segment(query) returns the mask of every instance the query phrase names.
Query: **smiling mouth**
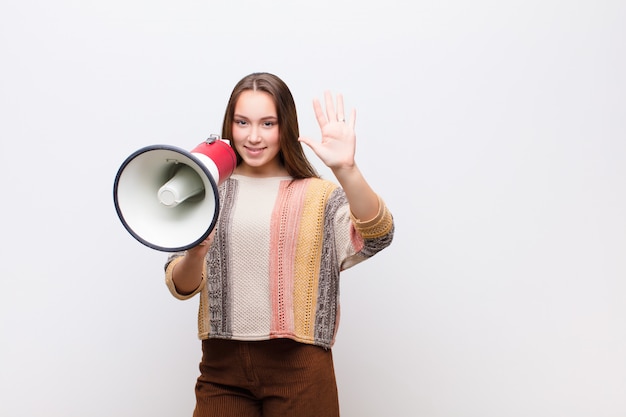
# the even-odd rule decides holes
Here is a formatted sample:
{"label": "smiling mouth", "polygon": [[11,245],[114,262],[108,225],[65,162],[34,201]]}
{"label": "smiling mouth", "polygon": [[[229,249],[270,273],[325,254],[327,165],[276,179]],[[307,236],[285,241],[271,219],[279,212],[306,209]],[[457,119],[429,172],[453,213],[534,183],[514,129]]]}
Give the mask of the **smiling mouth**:
{"label": "smiling mouth", "polygon": [[248,152],[253,153],[258,153],[262,152],[265,148],[257,148],[245,147]]}

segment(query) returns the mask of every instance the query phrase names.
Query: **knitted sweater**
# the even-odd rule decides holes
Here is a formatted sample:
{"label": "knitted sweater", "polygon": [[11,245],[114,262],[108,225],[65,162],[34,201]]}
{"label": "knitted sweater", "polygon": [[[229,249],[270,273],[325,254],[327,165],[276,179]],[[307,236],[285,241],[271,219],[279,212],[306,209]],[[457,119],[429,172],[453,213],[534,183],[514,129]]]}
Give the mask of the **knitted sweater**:
{"label": "knitted sweater", "polygon": [[394,229],[393,218],[381,199],[378,216],[370,221],[361,222],[351,215],[347,199],[342,189],[330,181],[314,178],[294,180],[288,177],[258,178],[233,175],[219,187],[221,207],[213,243],[209,250],[201,284],[194,293],[186,295],[178,293],[172,280],[172,269],[185,253],[172,253],[165,264],[166,284],[176,298],[187,299],[200,292],[198,335],[200,339],[223,338],[242,340],[265,340],[273,338],[290,338],[300,342],[330,348],[334,343],[339,320],[339,272],[355,265],[377,253],[391,243]]}

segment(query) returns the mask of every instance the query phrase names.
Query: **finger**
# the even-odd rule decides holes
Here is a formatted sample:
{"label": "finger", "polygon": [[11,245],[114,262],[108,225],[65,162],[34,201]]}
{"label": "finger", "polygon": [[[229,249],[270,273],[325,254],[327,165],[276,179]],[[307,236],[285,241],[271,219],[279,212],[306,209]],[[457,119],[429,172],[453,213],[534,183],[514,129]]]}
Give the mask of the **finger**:
{"label": "finger", "polygon": [[314,141],[307,137],[299,137],[298,140],[299,142],[303,143],[309,147],[309,148],[315,152],[317,144],[317,142],[314,142]]}
{"label": "finger", "polygon": [[210,245],[213,241],[215,236],[216,230],[215,228],[214,228],[207,237],[207,238],[202,241],[199,245],[199,246],[203,246]]}
{"label": "finger", "polygon": [[345,122],[344,103],[342,94],[338,94],[337,97],[337,107],[336,116],[338,121],[341,122]]}
{"label": "finger", "polygon": [[337,114],[336,114],[334,105],[332,95],[330,91],[325,91],[325,100],[327,117],[329,122],[332,122],[337,120]]}
{"label": "finger", "polygon": [[314,99],[313,102],[314,111],[319,125],[322,127],[328,123],[328,121],[324,113],[321,105],[318,99]]}

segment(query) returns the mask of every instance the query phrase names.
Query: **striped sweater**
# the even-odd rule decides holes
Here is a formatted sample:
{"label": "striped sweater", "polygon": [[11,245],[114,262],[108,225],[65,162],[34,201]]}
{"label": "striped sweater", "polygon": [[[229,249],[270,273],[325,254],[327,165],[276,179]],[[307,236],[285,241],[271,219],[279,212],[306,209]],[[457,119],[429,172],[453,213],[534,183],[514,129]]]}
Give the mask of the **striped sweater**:
{"label": "striped sweater", "polygon": [[334,343],[339,320],[339,272],[372,256],[389,245],[393,237],[393,218],[381,199],[378,217],[363,223],[351,215],[346,197],[342,189],[330,181],[314,178],[295,180],[283,177],[259,178],[233,175],[219,187],[221,207],[214,241],[208,252],[201,285],[194,293],[186,295],[178,293],[172,281],[172,269],[185,253],[174,253],[169,256],[165,265],[166,284],[176,298],[187,299],[200,292],[198,335],[200,339],[215,338],[227,338],[241,340],[265,340],[273,338],[290,338],[300,342],[330,348]]}

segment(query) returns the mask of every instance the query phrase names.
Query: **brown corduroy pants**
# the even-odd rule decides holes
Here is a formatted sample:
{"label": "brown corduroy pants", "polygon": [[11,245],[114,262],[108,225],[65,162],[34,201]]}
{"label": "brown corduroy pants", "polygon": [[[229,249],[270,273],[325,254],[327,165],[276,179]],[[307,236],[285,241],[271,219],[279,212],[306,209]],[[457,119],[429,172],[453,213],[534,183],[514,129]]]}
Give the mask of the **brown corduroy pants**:
{"label": "brown corduroy pants", "polygon": [[200,366],[201,374],[196,383],[196,406],[193,417],[339,417],[339,409],[337,388],[331,351],[316,346],[299,343],[289,339],[276,339],[264,341],[248,342],[216,339],[202,340],[203,357]]}

